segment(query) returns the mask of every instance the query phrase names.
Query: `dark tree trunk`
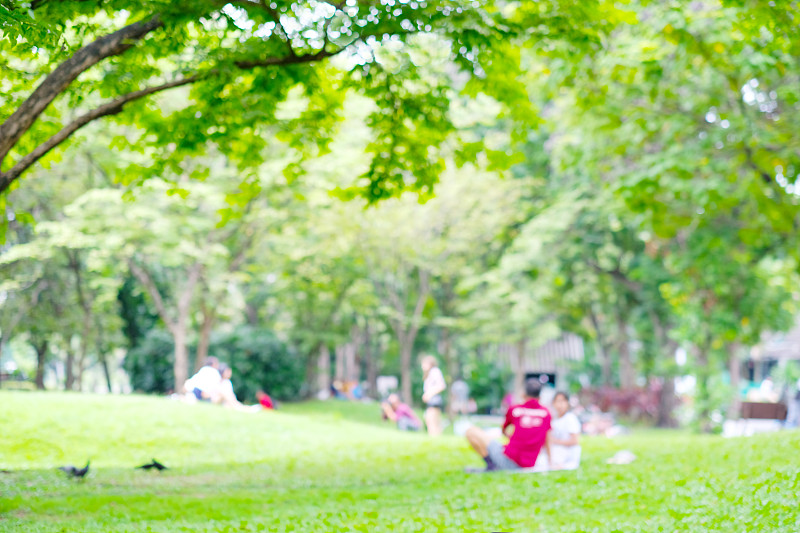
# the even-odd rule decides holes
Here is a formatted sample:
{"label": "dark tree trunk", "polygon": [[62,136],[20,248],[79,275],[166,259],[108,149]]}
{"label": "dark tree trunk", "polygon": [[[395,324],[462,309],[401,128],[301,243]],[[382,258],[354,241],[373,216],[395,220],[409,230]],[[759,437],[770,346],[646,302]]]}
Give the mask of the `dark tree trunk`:
{"label": "dark tree trunk", "polygon": [[91,333],[91,324],[92,318],[91,303],[88,303],[83,319],[83,326],[81,335],[79,356],[77,363],[77,374],[76,379],[78,391],[82,390],[83,384],[83,374],[86,367],[86,361],[88,353],[88,346]]}
{"label": "dark tree trunk", "polygon": [[103,370],[106,383],[108,389],[108,393],[113,393],[112,387],[112,383],[109,365],[108,366],[107,355],[98,353],[98,357],[100,361]]}
{"label": "dark tree trunk", "polygon": [[730,405],[728,410],[727,417],[734,420],[740,418],[741,406],[741,400],[739,395],[739,391],[741,382],[741,363],[739,357],[739,349],[738,345],[732,345],[728,347],[729,353],[728,365],[730,376],[730,382],[732,390],[732,396]]}
{"label": "dark tree trunk", "polygon": [[698,370],[696,374],[697,392],[695,401],[698,407],[697,412],[697,420],[700,430],[705,433],[711,432],[712,428],[711,418],[710,393],[708,386],[710,372],[708,346],[697,348],[697,360]]}
{"label": "dark tree trunk", "polygon": [[401,388],[402,398],[404,402],[411,403],[413,402],[412,393],[411,370],[411,365],[413,345],[413,340],[409,340],[407,334],[399,337],[401,356]]}
{"label": "dark tree trunk", "polygon": [[596,334],[596,340],[595,345],[597,350],[597,354],[600,360],[601,368],[601,381],[604,386],[612,386],[612,363],[610,354],[602,330],[601,325],[598,318],[594,312],[593,308],[589,308],[589,317]]}
{"label": "dark tree trunk", "polygon": [[325,391],[326,393],[330,391],[331,383],[331,372],[330,352],[327,345],[322,344],[318,348],[318,354],[316,359],[317,383],[317,392]]}
{"label": "dark tree trunk", "polygon": [[3,378],[2,364],[2,360],[6,342],[6,336],[4,335],[0,335],[0,388],[2,388]]}
{"label": "dark tree trunk", "polygon": [[370,397],[374,399],[378,399],[377,382],[377,377],[378,373],[375,349],[373,340],[371,327],[368,321],[364,330],[364,335],[363,339],[364,343],[364,348],[363,352],[365,361],[367,380],[369,388]]}
{"label": "dark tree trunk", "polygon": [[188,378],[189,359],[187,338],[188,336],[185,326],[176,328],[173,333],[174,343],[174,357],[175,357],[173,370],[175,383],[173,389],[175,391],[181,391],[185,382]]}
{"label": "dark tree trunk", "polygon": [[95,344],[97,355],[102,367],[109,395],[113,392],[112,387],[112,382],[111,373],[108,362],[108,357],[106,353],[103,331],[101,323],[98,317],[96,315],[95,320],[96,333],[95,340]]}
{"label": "dark tree trunk", "polygon": [[44,390],[44,374],[46,362],[46,357],[49,345],[49,341],[45,341],[33,345],[37,355],[37,363],[35,381],[36,388],[40,390]]}
{"label": "dark tree trunk", "polygon": [[67,352],[65,364],[65,390],[69,391],[74,389],[75,380],[74,369],[74,354],[71,348],[66,351]]}
{"label": "dark tree trunk", "polygon": [[662,428],[676,427],[675,419],[672,414],[676,404],[675,387],[675,379],[672,377],[665,377],[659,394],[659,401],[656,425]]}
{"label": "dark tree trunk", "polygon": [[203,315],[198,342],[194,368],[196,373],[204,365],[209,355],[210,339],[216,317],[214,313],[205,306],[203,306]]}

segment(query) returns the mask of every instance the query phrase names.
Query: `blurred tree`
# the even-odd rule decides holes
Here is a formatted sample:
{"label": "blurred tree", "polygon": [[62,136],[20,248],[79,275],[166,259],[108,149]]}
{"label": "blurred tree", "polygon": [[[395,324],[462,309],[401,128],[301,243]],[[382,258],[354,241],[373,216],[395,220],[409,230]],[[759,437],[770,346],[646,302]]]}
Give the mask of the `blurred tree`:
{"label": "blurred tree", "polygon": [[[377,104],[369,123],[375,135],[368,149],[372,156],[363,192],[371,198],[389,197],[405,189],[427,191],[437,181],[443,160],[435,151],[453,129],[448,114],[450,76],[419,76],[420,56],[433,50],[456,63],[462,76],[481,79],[498,64],[514,67],[506,58],[515,43],[562,41],[584,49],[599,44],[602,29],[614,25],[618,11],[608,2],[547,2],[533,6],[494,1],[477,3],[470,1],[384,3],[277,0],[273,2],[234,1],[223,6],[211,0],[178,5],[164,0],[146,0],[137,4],[92,4],[80,1],[7,0],[0,7],[3,37],[0,41],[9,96],[0,107],[0,192],[7,190],[24,171],[88,123],[111,114],[145,129],[129,140],[132,147],[149,148],[159,164],[136,167],[129,178],[136,182],[146,175],[165,176],[164,165],[179,167],[184,159],[203,152],[211,142],[232,159],[251,166],[262,163],[265,131],[282,131],[299,145],[326,146],[346,89],[357,90]],[[295,87],[307,96],[308,104],[300,119],[281,122],[275,112]],[[149,96],[174,88],[191,86],[182,107],[167,110]],[[482,91],[496,92],[499,99],[514,94],[513,72],[502,83],[478,83]],[[323,61],[338,55],[334,63]]]}

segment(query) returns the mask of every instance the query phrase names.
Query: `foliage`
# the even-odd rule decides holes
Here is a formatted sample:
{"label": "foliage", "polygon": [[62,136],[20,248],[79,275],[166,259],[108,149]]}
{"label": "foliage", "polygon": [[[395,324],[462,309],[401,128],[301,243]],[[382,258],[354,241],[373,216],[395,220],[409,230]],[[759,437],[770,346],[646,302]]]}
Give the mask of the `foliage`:
{"label": "foliage", "polygon": [[174,342],[169,332],[159,328],[149,330],[144,338],[127,352],[123,366],[128,374],[132,388],[136,391],[150,393],[164,393],[175,390],[174,385],[174,375],[171,370],[174,360]]}
{"label": "foliage", "polygon": [[476,360],[467,366],[465,370],[465,380],[469,386],[470,397],[474,398],[480,412],[487,412],[497,408],[506,394],[512,391],[511,384],[513,377],[510,370],[493,362],[484,360]]}
{"label": "foliage", "polygon": [[[485,74],[499,67],[519,70],[505,58],[528,39],[570,43],[581,50],[596,47],[605,28],[613,26],[617,10],[604,2],[547,2],[536,10],[494,1],[344,3],[286,0],[267,3],[236,1],[224,5],[212,0],[201,0],[179,8],[164,0],[146,0],[133,7],[129,4],[6,0],[2,5],[0,52],[7,75],[3,92],[11,96],[0,105],[0,116],[5,121],[0,130],[0,191],[4,191],[32,164],[86,123],[110,115],[141,128],[140,135],[119,138],[117,144],[145,151],[153,157],[153,165],[131,165],[123,179],[129,183],[180,168],[184,162],[214,146],[245,169],[264,163],[266,139],[278,134],[302,153],[324,153],[339,120],[338,112],[347,91],[357,92],[375,102],[368,123],[375,135],[368,147],[371,162],[356,189],[372,200],[398,195],[404,190],[428,192],[436,182],[444,160],[439,151],[453,128],[448,105],[459,97],[452,78],[477,78],[469,92],[485,91],[510,104],[519,104],[520,85],[508,79],[503,83],[484,83]],[[181,105],[169,107],[150,95],[177,88],[184,92]],[[283,104],[299,92],[306,102],[295,116],[281,114]]]}
{"label": "foliage", "polygon": [[[11,430],[0,433],[0,468],[13,470],[0,476],[3,498],[0,531],[171,531],[358,530],[371,531],[455,530],[471,532],[528,530],[533,526],[556,532],[646,532],[679,529],[690,532],[723,531],[794,531],[799,519],[795,498],[800,470],[787,460],[800,444],[800,433],[792,431],[735,439],[659,431],[614,438],[585,437],[580,471],[545,474],[465,476],[463,466],[481,463],[463,439],[447,436],[432,441],[424,435],[400,433],[389,424],[379,427],[358,422],[364,406],[333,402],[271,412],[241,413],[210,405],[187,405],[162,398],[0,392],[0,423]],[[55,466],[80,463],[92,457],[90,474],[83,483],[65,478]],[[631,450],[638,458],[630,466],[606,465],[605,460],[621,449]],[[148,462],[153,456],[171,468],[159,473],[136,470],[132,467]],[[374,420],[381,418],[373,404]]]}
{"label": "foliage", "polygon": [[[461,375],[473,352],[497,353],[503,343],[517,375],[524,370],[520,355],[568,331],[583,338],[590,384],[632,389],[645,383],[665,383],[658,405],[659,421],[671,407],[676,349],[689,353],[688,369],[698,380],[696,403],[702,423],[727,400],[730,392],[715,385],[719,373],[762,339],[762,333],[790,328],[798,311],[798,123],[800,107],[796,89],[800,51],[794,2],[556,2],[329,2],[312,0],[220,3],[202,0],[180,9],[163,0],[103,3],[5,0],[0,7],[3,100],[0,104],[0,190],[17,188],[3,199],[8,245],[0,256],[0,350],[10,335],[37,340],[56,363],[78,345],[101,361],[120,343],[116,315],[123,315],[130,340],[156,325],[145,317],[154,309],[175,340],[175,375],[188,373],[187,345],[204,354],[212,334],[233,346],[268,345],[270,330],[292,347],[291,371],[305,374],[304,394],[324,387],[325,355],[347,347],[358,378],[373,380],[379,370],[401,374],[403,395],[418,397],[420,350],[438,353],[448,377]],[[117,121],[93,124],[54,146],[41,144],[94,108]],[[268,378],[245,357],[237,385],[247,397]],[[56,313],[52,295],[61,294],[83,314]],[[77,62],[69,57],[87,58],[47,99],[42,94]],[[26,126],[27,98],[42,105]],[[479,380],[499,380],[492,366]],[[493,385],[478,383],[488,401]],[[46,168],[29,167],[40,155]]]}
{"label": "foliage", "polygon": [[251,402],[255,400],[258,390],[266,391],[273,399],[284,400],[297,399],[301,392],[305,376],[303,365],[295,353],[270,330],[248,326],[240,326],[231,332],[212,339],[210,353],[233,368],[232,384],[239,400]]}

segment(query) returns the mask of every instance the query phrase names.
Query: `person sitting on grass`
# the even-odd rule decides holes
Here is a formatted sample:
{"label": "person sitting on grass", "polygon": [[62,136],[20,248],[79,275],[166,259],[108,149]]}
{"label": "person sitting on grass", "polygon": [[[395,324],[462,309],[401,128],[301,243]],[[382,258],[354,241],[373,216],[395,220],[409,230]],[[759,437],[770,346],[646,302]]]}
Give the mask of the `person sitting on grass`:
{"label": "person sitting on grass", "polygon": [[581,447],[579,443],[579,436],[581,432],[581,424],[577,416],[570,411],[569,396],[564,392],[558,392],[554,397],[552,404],[553,409],[557,417],[552,420],[552,427],[550,440],[552,456],[551,469],[572,470],[579,468],[581,456]]}
{"label": "person sitting on grass", "polygon": [[383,418],[390,420],[396,423],[398,429],[405,431],[418,431],[421,427],[421,421],[410,407],[406,404],[402,402],[397,394],[390,394],[385,402],[382,402],[381,406],[383,414]]}
{"label": "person sitting on grass", "polygon": [[544,446],[549,461],[551,456],[548,438],[548,433],[551,427],[551,416],[548,410],[540,404],[538,399],[541,392],[541,383],[535,379],[528,379],[525,384],[525,397],[523,403],[509,407],[502,430],[507,436],[509,428],[513,428],[508,445],[504,446],[499,442],[492,439],[488,433],[474,425],[466,431],[466,438],[475,451],[484,459],[486,466],[484,471],[511,470],[534,467],[540,452]]}
{"label": "person sitting on grass", "polygon": [[220,364],[221,381],[216,394],[212,401],[227,407],[240,409],[246,407],[239,402],[235,394],[231,380],[232,374],[232,368],[225,364]]}
{"label": "person sitting on grass", "polygon": [[187,399],[194,401],[198,400],[203,401],[211,401],[218,395],[218,391],[222,380],[219,369],[220,365],[218,358],[212,356],[207,358],[205,365],[193,376],[184,383],[184,389],[187,395]]}
{"label": "person sitting on grass", "polygon": [[269,395],[263,390],[259,390],[256,394],[256,398],[258,401],[260,406],[264,409],[273,410],[277,408],[275,404]]}

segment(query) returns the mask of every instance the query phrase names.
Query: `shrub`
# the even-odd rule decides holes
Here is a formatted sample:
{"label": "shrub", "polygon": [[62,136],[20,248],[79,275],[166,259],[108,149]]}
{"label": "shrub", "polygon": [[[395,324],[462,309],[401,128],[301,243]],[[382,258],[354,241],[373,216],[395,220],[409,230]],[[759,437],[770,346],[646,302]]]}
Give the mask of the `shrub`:
{"label": "shrub", "polygon": [[174,343],[171,335],[163,329],[151,329],[135,348],[128,350],[122,367],[127,371],[133,390],[148,393],[165,393],[174,389],[174,375],[173,371],[174,355]]}
{"label": "shrub", "polygon": [[298,399],[305,378],[303,365],[297,354],[275,336],[271,330],[249,326],[240,326],[230,333],[218,336],[212,339],[209,353],[233,368],[232,382],[239,401],[254,402],[256,392],[261,389],[274,398],[280,400]]}
{"label": "shrub", "polygon": [[513,375],[509,369],[494,362],[484,361],[476,361],[465,368],[465,380],[468,384],[470,389],[470,397],[475,399],[479,412],[487,413],[499,408],[503,398],[510,389]]}

